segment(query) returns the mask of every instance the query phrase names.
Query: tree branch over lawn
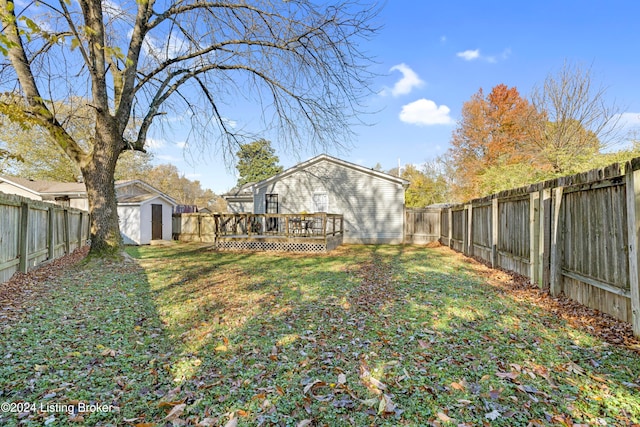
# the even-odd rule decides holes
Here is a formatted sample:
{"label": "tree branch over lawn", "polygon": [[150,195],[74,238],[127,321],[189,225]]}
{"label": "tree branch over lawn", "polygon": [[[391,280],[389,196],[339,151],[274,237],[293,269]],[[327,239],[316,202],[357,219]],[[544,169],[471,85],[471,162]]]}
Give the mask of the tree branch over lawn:
{"label": "tree branch over lawn", "polygon": [[[86,183],[92,217],[92,253],[119,252],[122,245],[118,229],[113,175],[117,158],[125,150],[145,151],[148,131],[159,124],[158,118],[168,111],[190,115],[200,138],[189,145],[208,145],[232,154],[247,136],[229,124],[228,107],[241,98],[262,107],[261,122],[264,129],[276,128],[279,143],[289,148],[323,148],[348,144],[351,124],[358,122],[364,98],[372,93],[369,88],[372,75],[367,68],[371,60],[359,47],[377,31],[371,24],[377,13],[376,7],[349,0],[323,6],[309,0],[262,0],[244,1],[160,0],[105,2],[94,0],[33,2],[18,11],[13,0],[0,0],[0,91],[5,93],[0,104],[0,112],[17,121],[30,121],[46,129],[69,157],[80,167]],[[55,109],[56,103],[66,103],[71,111],[90,105],[92,113],[91,149],[87,151],[74,139]]]}

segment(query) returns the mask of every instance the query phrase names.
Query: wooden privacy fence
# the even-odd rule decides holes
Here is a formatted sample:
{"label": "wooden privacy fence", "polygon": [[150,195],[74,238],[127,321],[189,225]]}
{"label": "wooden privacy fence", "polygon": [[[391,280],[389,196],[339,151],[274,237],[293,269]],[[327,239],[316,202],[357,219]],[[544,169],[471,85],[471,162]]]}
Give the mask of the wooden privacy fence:
{"label": "wooden privacy fence", "polygon": [[441,235],[440,228],[440,221],[441,209],[437,208],[405,208],[405,215],[404,244],[424,244],[438,241]]}
{"label": "wooden privacy fence", "polygon": [[0,283],[9,280],[15,272],[26,272],[30,269],[42,263],[70,253],[75,249],[85,245],[89,238],[89,217],[87,212],[72,208],[66,208],[59,205],[37,201],[18,196],[0,193]]}
{"label": "wooden privacy fence", "polygon": [[560,178],[521,188],[506,191],[467,203],[443,208],[440,212],[440,226],[441,242],[464,254],[482,259],[494,266],[522,274],[555,296],[564,293],[567,297],[631,323],[636,336],[640,336],[639,250],[640,242],[640,157],[627,163],[623,174],[619,164],[572,176]]}

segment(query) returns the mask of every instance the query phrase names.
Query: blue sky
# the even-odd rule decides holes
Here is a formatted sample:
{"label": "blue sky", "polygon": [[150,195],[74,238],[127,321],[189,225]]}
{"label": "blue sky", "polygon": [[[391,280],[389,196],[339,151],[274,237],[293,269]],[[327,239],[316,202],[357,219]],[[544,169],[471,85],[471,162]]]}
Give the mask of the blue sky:
{"label": "blue sky", "polygon": [[[481,88],[488,92],[499,83],[517,87],[523,96],[528,96],[534,86],[542,83],[549,73],[557,73],[566,61],[591,68],[594,81],[608,87],[607,93],[611,103],[616,103],[625,114],[623,118],[629,129],[640,126],[640,1],[540,1],[534,2],[504,1],[452,1],[436,2],[401,0],[388,0],[377,20],[384,27],[372,41],[361,48],[376,59],[372,70],[379,75],[372,88],[377,92],[367,101],[370,109],[377,112],[363,119],[372,125],[352,128],[356,135],[349,152],[328,152],[349,161],[370,167],[379,163],[386,169],[409,163],[417,164],[433,159],[446,151],[464,102]],[[222,157],[215,149],[189,154],[182,151],[188,130],[177,125],[173,131],[152,136],[156,163],[173,163],[188,177],[219,194],[233,187],[236,181],[235,168],[226,166]],[[289,167],[316,154],[312,152],[287,153],[272,139],[283,166]],[[229,117],[235,121],[252,123],[251,111],[245,111],[242,117]]]}

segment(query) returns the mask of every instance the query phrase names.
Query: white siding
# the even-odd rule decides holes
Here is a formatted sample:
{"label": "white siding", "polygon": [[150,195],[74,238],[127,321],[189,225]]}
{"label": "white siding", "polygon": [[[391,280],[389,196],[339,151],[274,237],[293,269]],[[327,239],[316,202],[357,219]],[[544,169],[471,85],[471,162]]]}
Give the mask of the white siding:
{"label": "white siding", "polygon": [[20,196],[35,200],[41,201],[43,198],[31,192],[18,187],[6,182],[0,182],[0,191],[7,194],[11,194]]}
{"label": "white siding", "polygon": [[158,204],[162,205],[162,240],[172,240],[172,205],[161,199],[155,198],[157,199],[150,200],[143,203],[140,208],[140,244],[148,244],[151,242],[152,232],[152,204]]}
{"label": "white siding", "polygon": [[252,212],[253,203],[250,200],[245,202],[237,201],[231,201],[227,200],[227,208],[228,212],[233,213],[243,213]]}
{"label": "white siding", "polygon": [[70,201],[70,207],[82,210],[88,211],[89,209],[88,199],[86,198],[71,198]]}
{"label": "white siding", "polygon": [[305,212],[312,213],[314,208],[313,193],[326,193],[328,197],[328,213],[343,214],[345,231],[344,239],[345,243],[402,243],[404,223],[404,189],[402,185],[384,178],[329,161],[323,160],[259,188],[255,195],[254,202],[255,213],[264,213],[265,205],[265,194],[278,193],[279,213],[296,213]]}
{"label": "white siding", "polygon": [[128,244],[136,245],[141,244],[140,223],[140,206],[118,206],[117,209],[119,220],[120,231],[123,238],[124,243]]}

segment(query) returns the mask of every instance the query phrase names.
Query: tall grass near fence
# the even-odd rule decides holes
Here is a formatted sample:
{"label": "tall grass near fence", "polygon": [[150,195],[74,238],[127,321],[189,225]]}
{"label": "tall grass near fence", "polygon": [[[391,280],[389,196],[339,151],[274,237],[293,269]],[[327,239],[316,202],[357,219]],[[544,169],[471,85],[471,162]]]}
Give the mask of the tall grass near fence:
{"label": "tall grass near fence", "polygon": [[30,269],[42,263],[59,257],[69,253],[85,244],[89,238],[89,216],[87,212],[54,204],[37,201],[22,197],[0,193],[0,283],[9,280],[15,272],[26,272]]}

